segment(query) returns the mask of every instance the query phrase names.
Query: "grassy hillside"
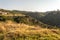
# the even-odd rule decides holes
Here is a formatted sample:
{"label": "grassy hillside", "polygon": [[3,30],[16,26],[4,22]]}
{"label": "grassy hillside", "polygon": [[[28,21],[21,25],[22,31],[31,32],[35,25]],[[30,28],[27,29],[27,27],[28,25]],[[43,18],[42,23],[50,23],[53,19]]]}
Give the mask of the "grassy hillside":
{"label": "grassy hillside", "polygon": [[37,25],[35,26],[36,25],[31,26],[26,24],[21,23],[23,24],[19,23],[19,24],[11,21],[8,21],[4,22],[0,22],[0,40],[60,40],[60,29],[53,29],[41,28],[41,27]]}
{"label": "grassy hillside", "polygon": [[[53,26],[51,24],[53,24],[56,25],[57,23],[55,24],[53,22],[55,22],[55,18],[59,19],[59,16],[58,15],[59,15],[59,13],[57,14],[57,17],[55,13],[57,13],[55,12],[55,13],[54,12],[51,12],[51,13],[50,12],[46,12],[44,13],[44,12],[26,12],[26,11],[17,11],[17,10],[4,10],[4,9],[0,9],[0,11],[2,11],[2,13],[0,13],[0,40],[60,40],[60,28],[57,27],[57,26]],[[51,20],[54,19],[54,21]],[[58,20],[56,20],[56,23]],[[48,20],[48,23],[47,20]],[[53,15],[52,14],[53,13]],[[49,22],[49,21],[51,21]],[[7,13],[7,14],[6,13]],[[51,19],[52,18],[52,19]],[[47,22],[47,23],[46,22]],[[52,22],[52,23],[51,22]],[[49,23],[49,24],[48,24]],[[50,23],[51,23],[51,24]]]}

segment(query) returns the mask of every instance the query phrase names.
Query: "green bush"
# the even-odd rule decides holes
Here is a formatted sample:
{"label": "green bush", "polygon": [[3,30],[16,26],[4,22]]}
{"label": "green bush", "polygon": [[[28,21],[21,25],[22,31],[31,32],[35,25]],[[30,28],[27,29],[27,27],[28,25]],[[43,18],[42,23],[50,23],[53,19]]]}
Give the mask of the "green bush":
{"label": "green bush", "polygon": [[0,16],[0,21],[6,21],[6,18],[4,16]]}

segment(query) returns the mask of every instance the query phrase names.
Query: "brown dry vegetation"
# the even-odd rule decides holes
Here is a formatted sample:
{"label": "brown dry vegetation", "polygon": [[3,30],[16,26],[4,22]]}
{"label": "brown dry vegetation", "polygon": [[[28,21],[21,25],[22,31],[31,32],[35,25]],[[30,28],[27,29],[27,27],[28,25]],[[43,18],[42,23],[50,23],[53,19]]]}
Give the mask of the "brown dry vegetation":
{"label": "brown dry vegetation", "polygon": [[[6,22],[0,22],[0,32],[1,34],[0,35],[3,35],[5,37],[3,38],[4,40],[13,40],[12,38],[14,37],[17,38],[17,37],[23,37],[24,38],[25,37],[31,38],[32,37],[32,38],[36,36],[38,37],[38,39],[36,39],[36,40],[45,40],[46,39],[46,40],[60,40],[60,30],[59,29],[47,29],[47,28],[42,28],[40,26],[37,26],[37,25],[34,26],[33,24],[31,27],[30,25],[24,24],[23,23],[16,23],[11,21],[6,21]],[[30,40],[35,40],[35,39],[30,39]],[[17,39],[14,39],[14,40],[17,40]],[[19,38],[18,40],[20,40]],[[28,40],[27,38],[26,40]],[[32,36],[34,36],[32,37]],[[11,38],[9,39],[9,38]],[[2,40],[0,39],[0,40]],[[31,36],[31,37],[30,36]],[[22,39],[21,39],[22,40]]]}

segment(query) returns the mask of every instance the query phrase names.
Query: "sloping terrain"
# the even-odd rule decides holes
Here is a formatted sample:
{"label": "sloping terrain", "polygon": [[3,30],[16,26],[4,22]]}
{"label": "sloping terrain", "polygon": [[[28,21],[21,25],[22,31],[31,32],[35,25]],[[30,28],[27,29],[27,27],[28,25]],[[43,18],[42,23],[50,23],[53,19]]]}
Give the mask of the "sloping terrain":
{"label": "sloping terrain", "polygon": [[56,10],[58,11],[54,11],[42,12],[31,12],[23,13],[30,16],[36,19],[45,24],[51,25],[54,26],[60,27],[60,10]]}
{"label": "sloping terrain", "polygon": [[[60,15],[59,13],[58,14],[56,14],[56,12],[55,13],[53,12],[50,13],[50,12],[45,12],[45,13],[42,12],[41,13],[38,13],[38,12],[25,12],[25,11],[16,11],[16,10],[10,11],[10,10],[4,10],[2,9],[0,11],[2,11],[2,13],[0,13],[0,40],[60,40],[60,28],[57,27],[57,26],[52,26],[51,24],[53,24],[56,25],[57,23],[56,24],[52,23],[50,24],[50,22],[52,22],[52,19],[54,20],[53,22],[55,22],[55,18],[56,18],[56,23],[57,21],[60,22],[57,19],[60,19],[58,15]],[[46,24],[45,22],[47,22]],[[49,26],[48,23],[49,23]],[[3,12],[5,12],[3,13]],[[45,14],[45,13],[47,13]],[[51,18],[53,18],[51,19]],[[47,21],[48,20],[48,22]],[[49,21],[51,21],[49,22]],[[6,13],[7,13],[7,14]],[[53,14],[52,14],[53,13]],[[57,16],[56,15],[57,15]]]}
{"label": "sloping terrain", "polygon": [[51,12],[47,12],[49,13],[40,20],[46,24],[53,25],[60,27],[60,11],[53,11]]}
{"label": "sloping terrain", "polygon": [[27,25],[22,23],[23,24],[19,23],[20,24],[10,21],[6,21],[8,22],[0,22],[0,40],[4,40],[2,39],[7,40],[60,40],[60,29],[53,29],[41,28],[41,27],[37,25],[36,26],[32,25],[34,26]]}

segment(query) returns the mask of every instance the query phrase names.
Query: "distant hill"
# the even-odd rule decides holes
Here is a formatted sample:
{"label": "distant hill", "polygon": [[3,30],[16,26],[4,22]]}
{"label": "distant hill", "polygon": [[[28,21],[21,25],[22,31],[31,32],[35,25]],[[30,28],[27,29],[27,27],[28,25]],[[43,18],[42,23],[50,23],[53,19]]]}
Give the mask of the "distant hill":
{"label": "distant hill", "polygon": [[55,26],[53,25],[58,26],[60,26],[60,11],[50,11],[52,12],[48,12],[48,14],[43,17],[41,17],[43,18],[39,20],[46,24],[52,25]]}
{"label": "distant hill", "polygon": [[[47,25],[47,26],[58,26],[58,27],[60,26],[60,11],[58,10],[57,11],[48,11],[48,12],[29,12],[29,11],[18,11],[18,10],[4,10],[4,9],[0,9],[2,12],[8,12],[8,14],[7,15],[3,15],[3,16],[19,16],[17,17],[18,19],[17,20],[20,20],[20,17],[22,17],[22,19],[24,19],[27,22],[27,24],[34,21],[33,25],[34,23],[40,25],[43,24],[45,26]],[[30,20],[27,22],[27,20]],[[35,23],[35,20],[37,23]],[[14,19],[13,17],[12,17]],[[28,19],[26,20],[26,19]],[[26,19],[25,18],[26,18]]]}
{"label": "distant hill", "polygon": [[54,26],[58,26],[59,28],[60,24],[60,11],[58,11],[60,10],[54,11],[42,12],[31,12],[23,13],[30,16],[36,19],[45,24],[46,24]]}

